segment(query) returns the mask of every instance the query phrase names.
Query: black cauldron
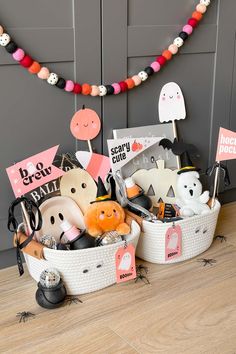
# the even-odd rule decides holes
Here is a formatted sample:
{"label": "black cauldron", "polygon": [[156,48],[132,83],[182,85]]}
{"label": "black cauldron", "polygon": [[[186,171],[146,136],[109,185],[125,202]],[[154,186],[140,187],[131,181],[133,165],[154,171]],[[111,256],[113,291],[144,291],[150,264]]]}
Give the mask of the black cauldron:
{"label": "black cauldron", "polygon": [[38,288],[35,295],[37,303],[42,307],[48,309],[54,309],[59,307],[63,304],[67,294],[66,289],[61,279],[59,283],[59,284],[54,287],[50,288],[43,287],[41,283],[38,283]]}

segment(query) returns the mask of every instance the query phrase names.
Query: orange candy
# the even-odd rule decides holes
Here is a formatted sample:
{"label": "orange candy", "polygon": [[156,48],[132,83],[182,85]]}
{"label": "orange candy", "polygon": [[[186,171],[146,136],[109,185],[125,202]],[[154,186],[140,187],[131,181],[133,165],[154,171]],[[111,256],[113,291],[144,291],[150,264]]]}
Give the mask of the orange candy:
{"label": "orange candy", "polygon": [[166,60],[170,60],[172,58],[172,54],[169,50],[165,50],[162,52],[162,56],[165,57]]}
{"label": "orange candy", "polygon": [[35,74],[39,73],[40,69],[41,71],[41,66],[38,62],[34,61],[30,67],[29,66],[28,70],[31,74]]}
{"label": "orange candy", "polygon": [[85,82],[82,86],[82,94],[85,95],[89,95],[90,94],[92,89],[90,85],[86,83]]}
{"label": "orange candy", "polygon": [[195,20],[200,21],[201,20],[203,16],[200,12],[196,11],[195,10],[192,14],[192,18],[197,19]]}
{"label": "orange candy", "polygon": [[127,78],[125,81],[128,87],[128,89],[132,89],[135,85],[134,80],[131,78]]}

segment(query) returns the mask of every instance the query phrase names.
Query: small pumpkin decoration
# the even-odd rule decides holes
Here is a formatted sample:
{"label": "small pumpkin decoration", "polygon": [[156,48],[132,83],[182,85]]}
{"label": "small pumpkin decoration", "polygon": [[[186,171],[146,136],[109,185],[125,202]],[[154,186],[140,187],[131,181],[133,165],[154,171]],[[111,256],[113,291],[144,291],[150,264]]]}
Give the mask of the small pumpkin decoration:
{"label": "small pumpkin decoration", "polygon": [[125,213],[122,207],[116,202],[112,200],[108,194],[102,181],[100,177],[98,179],[98,185],[96,201],[92,202],[91,203],[84,215],[84,219],[87,229],[88,233],[92,236],[96,237],[106,232],[112,231],[116,231],[120,235],[126,235],[130,233],[130,229],[129,225],[125,223]]}
{"label": "small pumpkin decoration", "polygon": [[[135,172],[132,176],[133,180],[144,190],[144,193],[148,195],[152,200],[154,206],[158,206],[158,203],[160,199],[164,202],[173,204],[176,200],[176,190],[177,170],[172,170],[168,168],[164,168],[165,164],[164,160],[156,160],[157,168],[153,168],[148,170],[144,169],[141,169]],[[152,189],[153,193],[149,194],[150,189]]]}
{"label": "small pumpkin decoration", "polygon": [[83,108],[76,112],[72,118],[70,125],[70,128],[71,132],[76,139],[83,140],[91,140],[95,138],[99,133],[101,128],[101,122],[99,117],[95,111],[91,109],[87,108],[86,109],[83,105]]}

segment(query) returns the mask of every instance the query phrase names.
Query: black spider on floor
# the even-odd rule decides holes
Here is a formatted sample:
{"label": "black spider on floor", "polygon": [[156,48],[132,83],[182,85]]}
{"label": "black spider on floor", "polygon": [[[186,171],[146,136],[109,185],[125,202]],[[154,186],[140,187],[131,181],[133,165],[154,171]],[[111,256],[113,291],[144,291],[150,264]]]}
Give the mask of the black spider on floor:
{"label": "black spider on floor", "polygon": [[66,299],[66,304],[70,306],[72,304],[84,303],[79,299],[79,298],[71,296],[68,296]]}
{"label": "black spider on floor", "polygon": [[29,318],[33,317],[33,319],[36,315],[30,312],[25,311],[17,313],[16,317],[19,317],[19,323],[24,322],[26,322]]}
{"label": "black spider on floor", "polygon": [[221,244],[224,240],[225,243],[227,241],[227,237],[222,235],[216,235],[214,238],[214,240],[218,240],[216,239],[220,240]]}
{"label": "black spider on floor", "polygon": [[[150,284],[150,283],[146,275],[147,275],[148,271],[148,268],[147,267],[142,265],[143,264],[140,264],[136,266],[136,274],[135,283],[139,280],[141,280],[146,284]],[[144,272],[145,274],[142,273]]]}
{"label": "black spider on floor", "polygon": [[196,261],[203,263],[203,265],[204,267],[209,264],[211,267],[214,263],[218,262],[214,259],[210,259],[202,258],[203,259],[199,259]]}

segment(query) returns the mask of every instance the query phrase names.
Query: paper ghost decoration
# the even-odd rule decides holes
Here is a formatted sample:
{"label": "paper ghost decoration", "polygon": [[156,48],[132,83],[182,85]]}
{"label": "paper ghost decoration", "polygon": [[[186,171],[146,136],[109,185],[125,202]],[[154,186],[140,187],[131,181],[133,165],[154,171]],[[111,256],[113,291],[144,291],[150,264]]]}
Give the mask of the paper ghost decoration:
{"label": "paper ghost decoration", "polygon": [[169,82],[162,87],[161,92],[159,98],[159,102],[158,106],[159,112],[159,119],[161,123],[166,122],[177,120],[185,119],[186,117],[186,112],[184,99],[182,91],[180,87],[174,82]]}
{"label": "paper ghost decoration", "polygon": [[177,233],[173,233],[172,235],[171,233],[170,239],[167,246],[168,249],[176,249],[176,248],[178,244],[178,235]]}
{"label": "paper ghost decoration", "polygon": [[118,269],[120,270],[124,270],[126,271],[130,269],[132,260],[131,254],[128,252],[126,252],[123,256],[119,265]]}

